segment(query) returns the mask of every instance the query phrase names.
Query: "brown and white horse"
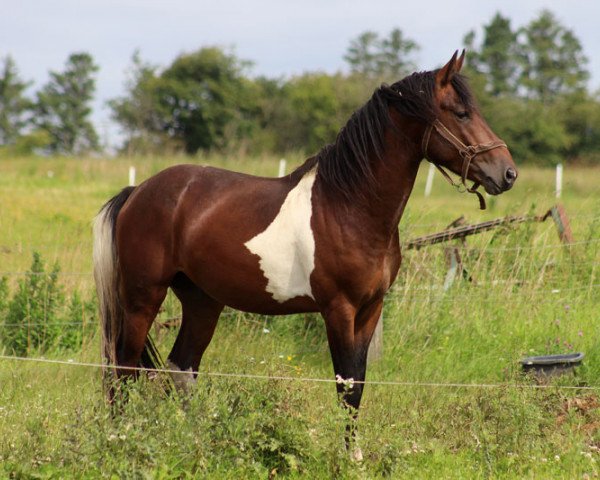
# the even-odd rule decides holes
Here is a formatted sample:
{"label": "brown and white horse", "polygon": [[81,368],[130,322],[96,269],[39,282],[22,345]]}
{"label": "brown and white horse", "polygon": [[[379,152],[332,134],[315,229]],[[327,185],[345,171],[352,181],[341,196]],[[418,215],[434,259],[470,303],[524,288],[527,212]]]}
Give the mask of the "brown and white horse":
{"label": "brown and white horse", "polygon": [[401,262],[398,225],[414,184],[420,162],[424,158],[476,183],[494,196],[511,188],[518,174],[509,151],[483,120],[463,76],[459,75],[465,52],[438,70],[415,73],[390,86],[382,85],[365,105],[354,113],[333,142],[284,178],[262,178],[210,167],[179,165],[160,172],[137,187],[126,188],[103,206],[94,224],[94,268],[101,313],[105,362],[116,367],[117,376],[136,376],[124,367],[152,367],[147,334],[170,287],[182,304],[182,324],[168,359],[168,368],[181,370],[174,383],[182,385],[194,379],[203,354],[210,342],[224,305],[248,312],[277,315],[318,311],[324,317],[335,376],[356,381],[350,389],[338,383],[338,390],[346,404],[357,410],[362,396],[368,346],[381,313],[383,298],[395,279]]}

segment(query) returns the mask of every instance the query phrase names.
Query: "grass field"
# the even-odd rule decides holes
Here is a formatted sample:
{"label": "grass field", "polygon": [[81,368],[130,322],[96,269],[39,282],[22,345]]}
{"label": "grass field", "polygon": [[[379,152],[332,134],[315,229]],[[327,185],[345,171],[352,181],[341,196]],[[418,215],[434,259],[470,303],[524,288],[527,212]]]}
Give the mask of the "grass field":
{"label": "grass field", "polygon": [[[323,326],[318,317],[300,316],[269,318],[226,311],[201,366],[202,371],[298,377],[294,382],[202,376],[193,398],[165,398],[154,384],[142,382],[132,388],[130,401],[115,419],[102,400],[100,371],[86,367],[37,364],[0,360],[0,478],[267,478],[592,478],[600,475],[600,400],[594,386],[600,387],[600,350],[596,317],[600,303],[600,186],[600,168],[566,168],[562,199],[577,243],[569,248],[560,245],[553,222],[522,224],[469,238],[461,255],[474,282],[457,280],[447,292],[442,289],[447,271],[443,245],[405,252],[400,275],[384,303],[384,357],[369,366],[369,380],[406,383],[399,385],[367,385],[361,410],[360,441],[366,460],[360,465],[350,463],[342,442],[345,417],[336,404],[334,385],[301,380],[332,377]],[[60,281],[67,293],[76,291],[92,299],[91,258],[91,220],[102,204],[126,183],[129,164],[135,164],[139,181],[182,159],[77,159],[0,160],[0,271],[14,292],[36,250],[49,265],[57,261],[61,268]],[[480,213],[475,196],[458,194],[437,175],[431,198],[423,197],[425,164],[400,226],[402,240],[440,230],[462,214],[471,223],[509,215],[544,212],[555,203],[553,169],[523,168],[514,190],[488,201],[490,209]],[[518,361],[522,356],[581,351],[587,356],[576,374],[551,380],[543,390],[535,379],[522,375]],[[214,156],[196,161],[263,175],[276,175],[278,159],[269,157],[227,161]],[[94,362],[99,360],[98,337],[87,336],[78,350],[52,349],[44,354],[47,358]],[[174,332],[159,333],[161,350],[168,353]],[[160,317],[177,316],[177,304],[169,298]],[[474,384],[481,386],[461,387],[441,384]],[[297,165],[301,158],[289,158],[288,163]],[[30,351],[31,358],[43,353]]]}

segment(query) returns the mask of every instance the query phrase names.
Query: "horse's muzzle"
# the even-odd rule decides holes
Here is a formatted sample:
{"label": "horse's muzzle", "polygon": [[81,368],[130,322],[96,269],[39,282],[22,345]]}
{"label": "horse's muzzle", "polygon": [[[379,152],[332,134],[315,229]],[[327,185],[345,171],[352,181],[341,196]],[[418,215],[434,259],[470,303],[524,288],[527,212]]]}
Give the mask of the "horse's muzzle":
{"label": "horse's muzzle", "polygon": [[482,166],[476,177],[482,178],[479,181],[487,193],[491,195],[498,195],[512,188],[518,176],[518,173],[515,167],[511,165],[508,165],[498,169],[490,169],[492,168]]}

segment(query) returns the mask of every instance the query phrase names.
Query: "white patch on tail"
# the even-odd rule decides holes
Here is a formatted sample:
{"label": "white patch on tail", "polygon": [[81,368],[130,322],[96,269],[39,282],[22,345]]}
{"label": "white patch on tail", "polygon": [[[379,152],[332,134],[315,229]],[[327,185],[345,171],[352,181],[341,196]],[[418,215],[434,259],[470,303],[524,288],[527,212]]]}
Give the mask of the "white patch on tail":
{"label": "white patch on tail", "polygon": [[315,263],[315,244],[314,235],[311,227],[312,207],[312,190],[316,175],[316,168],[307,173],[300,181],[288,194],[273,222],[264,231],[245,243],[249,251],[260,257],[259,265],[268,281],[266,289],[280,303],[299,296],[306,296],[313,297],[310,281],[310,276],[314,269]]}
{"label": "white patch on tail", "polygon": [[[105,321],[114,322],[117,315],[114,310],[118,304],[116,285],[116,258],[113,240],[113,229],[110,218],[108,204],[99,212],[94,221],[93,228],[93,235],[94,239],[93,250],[93,254],[94,274],[101,318]],[[111,364],[115,364],[116,358],[114,339],[110,338],[105,338],[105,329],[103,329],[103,347],[106,356],[106,360]]]}

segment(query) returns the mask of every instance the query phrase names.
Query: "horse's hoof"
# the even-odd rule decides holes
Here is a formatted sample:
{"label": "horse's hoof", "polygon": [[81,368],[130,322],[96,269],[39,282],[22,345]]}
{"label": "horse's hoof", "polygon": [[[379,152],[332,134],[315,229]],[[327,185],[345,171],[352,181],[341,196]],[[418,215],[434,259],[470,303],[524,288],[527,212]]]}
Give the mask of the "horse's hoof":
{"label": "horse's hoof", "polygon": [[363,460],[363,454],[361,448],[357,447],[355,447],[352,452],[351,455],[351,460],[354,462],[362,462]]}
{"label": "horse's hoof", "polygon": [[185,395],[188,395],[194,391],[196,384],[196,379],[191,367],[186,370],[181,370],[175,363],[168,359],[166,362],[166,367],[170,374],[174,385],[177,391]]}

